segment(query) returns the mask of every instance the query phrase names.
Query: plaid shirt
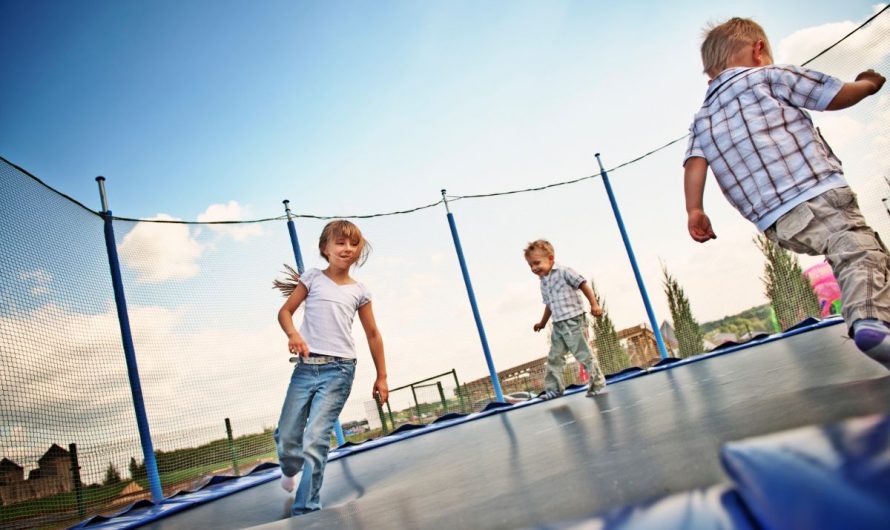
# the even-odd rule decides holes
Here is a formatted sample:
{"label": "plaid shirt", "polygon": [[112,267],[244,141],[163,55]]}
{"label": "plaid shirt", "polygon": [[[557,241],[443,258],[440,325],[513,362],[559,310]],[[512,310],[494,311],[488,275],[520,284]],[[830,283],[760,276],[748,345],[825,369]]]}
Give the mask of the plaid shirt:
{"label": "plaid shirt", "polygon": [[762,232],[795,206],[834,188],[846,186],[840,162],[813,124],[809,114],[803,109],[824,110],[842,87],[842,80],[812,70],[788,65],[778,65],[755,68],[731,68],[724,71],[710,83],[703,106],[695,116],[684,162],[692,156],[706,159],[728,201]]}
{"label": "plaid shirt", "polygon": [[548,275],[540,279],[542,297],[543,301],[550,309],[553,322],[557,322],[573,318],[586,312],[578,288],[586,279],[574,270],[555,263]]}

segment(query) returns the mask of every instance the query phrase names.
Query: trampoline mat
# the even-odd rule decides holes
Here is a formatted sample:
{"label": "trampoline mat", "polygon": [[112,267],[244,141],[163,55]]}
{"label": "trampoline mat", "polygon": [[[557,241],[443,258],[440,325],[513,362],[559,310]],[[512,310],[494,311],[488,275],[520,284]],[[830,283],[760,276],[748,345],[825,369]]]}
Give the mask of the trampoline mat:
{"label": "trampoline mat", "polygon": [[147,524],[146,529],[238,528],[260,527],[266,529],[519,528],[581,517],[621,505],[727,482],[719,462],[718,449],[725,442],[813,424],[829,423],[853,416],[890,412],[890,377],[885,369],[857,351],[841,326],[828,326],[765,344],[609,385],[607,393],[590,399],[579,393],[471,421],[329,462],[321,495],[325,510],[296,518],[287,518],[292,496],[283,491],[276,480]]}

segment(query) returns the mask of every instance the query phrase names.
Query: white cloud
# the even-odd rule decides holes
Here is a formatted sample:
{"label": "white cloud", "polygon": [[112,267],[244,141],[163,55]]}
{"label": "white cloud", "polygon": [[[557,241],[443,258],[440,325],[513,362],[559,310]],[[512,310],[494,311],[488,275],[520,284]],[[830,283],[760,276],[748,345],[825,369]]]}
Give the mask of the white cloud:
{"label": "white cloud", "polygon": [[[230,201],[225,204],[212,204],[202,213],[197,216],[198,222],[237,221],[242,220],[248,217],[248,212],[247,208],[240,205],[235,201]],[[211,230],[220,234],[228,235],[236,241],[243,241],[254,236],[258,236],[262,234],[262,228],[260,224],[241,224],[235,225],[215,224],[205,225]]]}
{"label": "white cloud", "polygon": [[[116,310],[110,302],[106,310],[96,314],[76,313],[52,303],[29,312],[0,319],[0,335],[10,339],[0,344],[0,353],[9,374],[0,379],[0,395],[13,397],[4,401],[4,424],[0,430],[1,454],[29,468],[51,443],[77,442],[83,453],[82,462],[89,481],[97,480],[110,459],[123,471],[130,456],[142,459]],[[184,442],[199,443],[224,436],[223,419],[230,416],[239,433],[255,432],[275,423],[288,380],[286,340],[274,321],[260,328],[240,329],[236,326],[190,328],[186,324],[196,317],[192,309],[130,305],[129,312],[143,395],[156,449],[180,448]],[[53,323],[40,332],[35,331],[35,323]]]}
{"label": "white cloud", "polygon": [[52,275],[43,269],[38,269],[36,270],[23,272],[18,275],[19,280],[32,284],[29,290],[30,294],[35,296],[48,293],[49,291],[49,285],[52,283],[53,279]]}
{"label": "white cloud", "polygon": [[833,150],[842,150],[856,143],[860,143],[865,136],[866,125],[854,119],[849,113],[818,113],[813,116],[814,122],[819,128],[820,131]]}
{"label": "white cloud", "polygon": [[[841,21],[802,29],[781,40],[774,50],[776,62],[798,64],[810,59],[854,30],[860,25],[862,21]],[[829,51],[830,57],[846,57],[851,59],[848,63],[875,65],[887,56],[887,47],[874,45],[890,28],[890,21],[885,15],[876,19],[867,26]],[[885,5],[875,5],[872,13],[880,11]],[[841,61],[834,61],[832,65],[840,68],[844,66]],[[842,75],[842,72],[830,72],[834,75]]]}
{"label": "white cloud", "polygon": [[774,51],[776,63],[801,63],[811,58],[853,30],[858,25],[850,20],[842,22],[835,22],[799,30],[780,40]]}
{"label": "white cloud", "polygon": [[[213,242],[199,242],[202,229],[192,229],[188,224],[140,222],[124,237],[119,247],[122,262],[136,273],[137,281],[147,283],[160,283],[168,280],[187,279],[197,275],[200,269],[197,262],[204,252],[213,247]],[[235,221],[246,218],[248,211],[235,201],[230,201],[226,204],[213,204],[197,217],[198,222]],[[228,236],[240,242],[262,234],[262,228],[259,224],[227,225],[208,224],[204,226],[221,236]],[[161,213],[148,220],[176,221],[177,219],[167,214]]]}
{"label": "white cloud", "polygon": [[[137,281],[148,283],[158,283],[173,279],[185,279],[196,275],[199,270],[197,262],[205,248],[190,234],[189,226],[185,224],[140,222],[124,237],[119,247],[122,262],[136,273]],[[151,219],[162,220],[176,220],[169,215],[161,213]]]}

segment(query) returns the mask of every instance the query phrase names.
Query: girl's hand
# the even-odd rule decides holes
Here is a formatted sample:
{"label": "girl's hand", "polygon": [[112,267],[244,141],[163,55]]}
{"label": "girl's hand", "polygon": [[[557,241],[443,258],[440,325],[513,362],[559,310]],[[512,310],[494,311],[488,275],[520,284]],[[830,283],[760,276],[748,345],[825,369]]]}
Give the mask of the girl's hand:
{"label": "girl's hand", "polygon": [[538,332],[546,326],[546,324],[543,324],[539,322],[534,324],[533,329],[536,332]]}
{"label": "girl's hand", "polygon": [[375,381],[372,392],[372,396],[378,399],[381,404],[388,401],[388,397],[389,391],[387,381],[385,377],[378,377]]}
{"label": "girl's hand", "polygon": [[294,333],[293,335],[289,336],[288,347],[290,353],[296,355],[301,355],[304,357],[308,357],[310,353],[310,350],[308,345],[299,333]]}
{"label": "girl's hand", "polygon": [[591,310],[591,314],[595,317],[599,317],[603,315],[603,311],[601,307],[597,304],[598,305],[592,305]]}

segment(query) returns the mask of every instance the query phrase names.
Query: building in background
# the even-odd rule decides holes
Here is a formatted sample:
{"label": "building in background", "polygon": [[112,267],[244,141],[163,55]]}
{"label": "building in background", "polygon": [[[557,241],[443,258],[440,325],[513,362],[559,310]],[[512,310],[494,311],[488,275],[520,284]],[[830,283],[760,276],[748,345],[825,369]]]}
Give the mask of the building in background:
{"label": "building in background", "polygon": [[29,473],[26,481],[24,477],[24,468],[9,459],[3,458],[0,462],[0,505],[4,506],[28,500],[46,497],[61,493],[73,491],[73,478],[71,468],[70,452],[53,443],[38,461],[38,467]]}
{"label": "building in background", "polygon": [[645,323],[639,325],[627,328],[619,331],[618,336],[622,346],[627,353],[630,359],[631,365],[643,368],[649,368],[659,361],[660,357],[655,336],[652,330]]}

